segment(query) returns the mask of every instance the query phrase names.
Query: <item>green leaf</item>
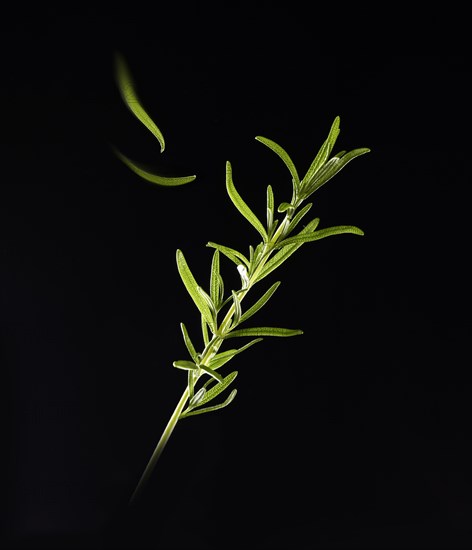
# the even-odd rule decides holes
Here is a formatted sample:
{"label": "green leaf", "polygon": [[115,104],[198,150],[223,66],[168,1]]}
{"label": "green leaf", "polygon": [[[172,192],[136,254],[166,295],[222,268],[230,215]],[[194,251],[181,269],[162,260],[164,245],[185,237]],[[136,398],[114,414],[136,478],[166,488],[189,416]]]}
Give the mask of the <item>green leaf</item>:
{"label": "green leaf", "polygon": [[312,194],[339,172],[346,164],[355,158],[371,151],[367,148],[359,148],[346,153],[343,152],[341,157],[334,156],[326,163],[306,186],[305,198]]}
{"label": "green leaf", "polygon": [[206,390],[205,396],[199,404],[205,404],[209,402],[219,395],[223,391],[235,380],[238,374],[238,371],[233,371],[222,379],[222,381],[217,384],[213,385],[210,389]]}
{"label": "green leaf", "polygon": [[274,218],[274,196],[273,191],[271,185],[267,185],[267,225],[269,232],[273,224]]}
{"label": "green leaf", "polygon": [[[261,280],[277,268],[291,256],[304,242],[300,242],[295,244],[287,244],[272,257],[265,265],[258,277],[257,281]],[[311,221],[302,229],[298,235],[303,235],[315,230],[321,219],[316,218]]]}
{"label": "green leaf", "polygon": [[232,178],[232,171],[230,162],[227,160],[226,167],[226,186],[229,197],[238,210],[260,234],[265,242],[267,242],[268,238],[265,228],[254,213],[244,201],[235,188]]}
{"label": "green leaf", "polygon": [[141,164],[131,160],[115,148],[114,149],[115,154],[134,172],[143,179],[155,184],[163,186],[179,186],[190,182],[196,179],[196,175],[179,177],[165,177],[151,172]]}
{"label": "green leaf", "polygon": [[180,323],[181,329],[183,336],[184,341],[188,351],[194,362],[197,362],[197,357],[198,355],[194,346],[190,338],[187,330],[184,324],[185,323]]}
{"label": "green leaf", "polygon": [[311,208],[313,203],[308,203],[299,211],[298,211],[290,222],[286,235],[287,235],[292,232],[299,223],[301,220]]}
{"label": "green leaf", "polygon": [[282,202],[278,207],[277,211],[280,213],[286,212],[287,210],[292,209],[293,211],[294,206],[290,203],[284,202]]}
{"label": "green leaf", "polygon": [[186,360],[177,360],[173,362],[173,366],[179,369],[186,370],[196,370],[198,369],[197,365],[193,362]]}
{"label": "green leaf", "polygon": [[206,389],[202,386],[193,396],[193,397],[189,399],[189,405],[190,407],[194,407],[200,404],[206,393]]}
{"label": "green leaf", "polygon": [[360,235],[364,235],[363,231],[357,227],[353,226],[336,226],[316,231],[312,233],[300,235],[300,234],[290,237],[279,243],[279,246],[285,246],[289,245],[298,244],[315,241],[329,236],[348,233],[353,234]]}
{"label": "green leaf", "polygon": [[260,299],[243,314],[241,315],[240,322],[241,323],[247,320],[263,307],[274,293],[280,284],[280,281],[277,281],[268,289]]}
{"label": "green leaf", "polygon": [[220,374],[216,372],[211,368],[205,365],[201,364],[198,367],[210,376],[219,382],[223,382],[223,378]]}
{"label": "green leaf", "polygon": [[263,338],[255,338],[249,342],[245,345],[238,349],[231,349],[216,355],[210,360],[209,366],[214,370],[219,368],[231,360],[235,356],[241,353],[246,350],[253,345],[263,340]]}
{"label": "green leaf", "polygon": [[126,63],[124,59],[120,54],[115,54],[115,76],[121,96],[127,106],[136,117],[156,138],[160,144],[161,152],[165,150],[165,140],[160,130],[148,114],[144,109],[136,93],[135,84]]}
{"label": "green leaf", "polygon": [[196,380],[195,379],[195,375],[197,371],[194,369],[188,369],[188,380],[189,398],[190,402],[193,399],[194,395],[194,389]]}
{"label": "green leaf", "polygon": [[251,327],[253,328],[239,329],[235,330],[228,333],[225,338],[255,336],[287,337],[304,334],[302,330],[294,329],[290,329],[274,327]]}
{"label": "green leaf", "polygon": [[237,393],[237,389],[233,389],[229,396],[223,403],[209,407],[203,408],[194,409],[189,412],[182,413],[179,418],[182,419],[191,416],[202,414],[219,410],[229,405],[234,399]]}
{"label": "green leaf", "polygon": [[[238,374],[238,371],[234,371],[223,378],[223,380],[206,391],[202,399],[198,402],[198,406],[204,405],[211,401],[223,392],[234,381]],[[190,409],[181,414],[180,418],[182,418],[196,414],[200,414],[216,410],[228,405],[234,398],[236,394],[236,390],[233,390],[224,403],[215,406],[202,409],[197,409],[190,412]],[[197,396],[198,392],[194,395]]]}
{"label": "green leaf", "polygon": [[197,290],[203,298],[205,301],[211,313],[212,317],[212,322],[213,320],[212,326],[216,326],[216,322],[217,310],[216,306],[209,295],[199,286],[198,285]]}
{"label": "green leaf", "polygon": [[242,312],[241,308],[241,304],[238,296],[236,292],[237,291],[232,290],[232,295],[234,307],[234,311],[232,321],[232,326],[237,326],[241,317]]}
{"label": "green leaf", "polygon": [[312,162],[306,174],[301,183],[302,190],[304,190],[318,170],[324,165],[332,150],[340,132],[339,123],[340,125],[340,118],[338,115],[333,122],[328,136],[318,152],[315,158]]}
{"label": "green leaf", "polygon": [[220,263],[219,252],[216,248],[213,254],[211,267],[210,286],[210,295],[211,299],[218,308],[220,304],[220,288],[221,284],[220,269]]}
{"label": "green leaf", "polygon": [[286,151],[279,145],[272,140],[261,136],[257,136],[254,138],[268,147],[280,157],[290,171],[295,189],[298,189],[300,181],[296,168],[292,160]]}
{"label": "green leaf", "polygon": [[212,314],[206,300],[198,290],[199,286],[196,281],[189,267],[181,250],[177,249],[176,255],[178,270],[182,280],[187,290],[201,314],[212,330],[214,330],[214,323]]}
{"label": "green leaf", "polygon": [[237,265],[244,263],[248,269],[250,265],[249,260],[240,252],[229,247],[212,242],[208,242],[206,246],[209,247],[215,248],[225,255]]}
{"label": "green leaf", "polygon": [[206,346],[207,346],[209,342],[208,327],[208,325],[203,315],[201,315],[201,325],[202,335],[205,347]]}

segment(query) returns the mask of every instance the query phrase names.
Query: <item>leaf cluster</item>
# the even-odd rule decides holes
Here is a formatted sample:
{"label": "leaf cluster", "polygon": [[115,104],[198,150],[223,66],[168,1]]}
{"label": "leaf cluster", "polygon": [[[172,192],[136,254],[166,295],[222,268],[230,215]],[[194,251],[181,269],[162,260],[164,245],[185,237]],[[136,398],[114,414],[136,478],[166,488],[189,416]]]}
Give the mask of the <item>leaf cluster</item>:
{"label": "leaf cluster", "polygon": [[[252,288],[279,267],[303,245],[331,236],[343,234],[364,235],[363,231],[355,226],[347,225],[319,228],[320,220],[317,216],[307,221],[307,216],[313,205],[308,199],[352,160],[370,151],[367,147],[348,151],[342,150],[333,155],[334,147],[340,132],[340,117],[336,116],[327,137],[315,155],[304,176],[300,177],[292,159],[282,146],[265,137],[257,136],[256,140],[266,146],[280,158],[289,172],[292,186],[291,202],[281,202],[277,206],[271,184],[266,187],[266,219],[262,221],[244,200],[234,184],[231,162],[226,162],[226,190],[230,200],[239,213],[258,233],[261,242],[244,253],[221,243],[208,242],[206,246],[213,249],[209,281],[206,289],[197,282],[182,251],[178,248],[176,255],[178,273],[200,316],[202,344],[198,353],[185,325],[181,322],[181,331],[190,358],[173,361],[173,367],[187,371],[188,381],[188,399],[186,408],[180,415],[180,419],[220,409],[230,404],[238,391],[234,388],[222,403],[208,405],[233,383],[237,376],[237,370],[223,376],[217,371],[236,356],[267,337],[287,337],[303,334],[302,330],[289,328],[258,326],[241,326],[268,303],[281,283],[277,280],[247,308],[243,308],[243,302]],[[148,129],[160,143],[162,153],[165,147],[164,136],[142,106],[137,96],[134,83],[122,57],[116,56],[116,78],[123,99],[130,110]],[[138,164],[116,150],[119,158],[139,176],[158,185],[177,186],[194,180],[195,176],[166,178],[145,170]],[[222,255],[236,265],[241,281],[240,288],[226,291],[220,268]],[[235,338],[252,338],[244,345],[220,352],[223,343]],[[199,385],[199,379],[207,375],[205,383]]]}

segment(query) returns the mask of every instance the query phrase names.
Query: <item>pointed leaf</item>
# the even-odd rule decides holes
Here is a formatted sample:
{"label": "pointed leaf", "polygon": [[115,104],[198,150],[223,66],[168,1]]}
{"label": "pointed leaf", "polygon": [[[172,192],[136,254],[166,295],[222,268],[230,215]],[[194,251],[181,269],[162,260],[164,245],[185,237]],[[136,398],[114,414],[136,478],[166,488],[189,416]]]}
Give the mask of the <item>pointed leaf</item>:
{"label": "pointed leaf", "polygon": [[177,249],[176,255],[178,270],[182,280],[188,292],[207,323],[212,329],[214,328],[213,317],[209,307],[205,299],[198,290],[198,285],[189,267],[181,250]]}
{"label": "pointed leaf", "polygon": [[[238,371],[234,371],[223,378],[223,381],[211,387],[210,389],[206,390],[205,394],[201,400],[199,401],[198,405],[204,405],[211,401],[220,394],[234,381],[238,374]],[[208,412],[211,410],[216,410],[221,407],[229,404],[234,397],[234,395],[230,395],[227,399],[222,405],[217,405],[214,409],[213,407],[206,409],[199,409],[195,411],[198,415],[202,412]],[[191,415],[187,412],[184,412],[180,418]]]}
{"label": "pointed leaf", "polygon": [[165,140],[160,130],[142,106],[140,101],[136,93],[135,84],[126,63],[124,59],[120,54],[116,54],[115,59],[115,75],[118,87],[123,100],[130,110],[136,117],[156,138],[160,142],[161,153],[165,148]]}
{"label": "pointed leaf", "polygon": [[218,308],[220,304],[220,287],[221,283],[220,270],[220,265],[219,252],[216,248],[213,254],[211,267],[210,286],[210,295],[211,299]]}
{"label": "pointed leaf", "polygon": [[329,236],[347,233],[359,235],[364,235],[363,231],[357,227],[353,226],[336,226],[316,231],[312,233],[300,235],[296,235],[288,238],[278,244],[284,247],[288,245],[299,244],[315,241]]}
{"label": "pointed leaf", "polygon": [[232,178],[232,170],[229,160],[226,164],[226,185],[228,194],[232,202],[238,210],[260,234],[265,242],[268,240],[267,234],[265,228],[254,213],[244,201],[235,188]]}
{"label": "pointed leaf", "polygon": [[314,177],[311,182],[308,183],[306,187],[306,197],[312,194],[328,181],[353,159],[371,151],[367,148],[359,148],[342,155],[341,157],[332,157],[318,173]]}
{"label": "pointed leaf", "polygon": [[234,311],[232,321],[232,326],[237,326],[241,317],[242,312],[241,308],[241,304],[238,296],[236,292],[237,291],[232,290],[232,295],[234,307]]}
{"label": "pointed leaf", "polygon": [[237,265],[241,264],[242,261],[245,264],[248,269],[250,265],[249,260],[241,253],[238,251],[223,245],[218,244],[213,242],[208,242],[206,246],[209,247],[215,248],[225,255]]}
{"label": "pointed leaf", "polygon": [[302,190],[304,190],[318,170],[324,165],[332,150],[340,132],[339,126],[340,122],[340,118],[338,115],[333,122],[328,136],[318,152],[315,158],[312,162],[301,184]]}
{"label": "pointed leaf", "polygon": [[213,325],[216,325],[216,320],[217,310],[216,306],[209,295],[199,286],[197,286],[197,290],[203,298],[205,301],[212,315]]}
{"label": "pointed leaf", "polygon": [[216,372],[211,368],[205,365],[201,364],[198,367],[210,376],[216,380],[221,383],[223,382],[223,378],[220,374]]}
{"label": "pointed leaf", "polygon": [[298,211],[290,222],[286,235],[287,235],[292,232],[299,223],[301,220],[311,208],[313,203],[308,203],[299,211]]}
{"label": "pointed leaf", "polygon": [[178,360],[173,362],[173,366],[180,369],[185,370],[194,370],[198,369],[197,365],[193,362],[186,360]]}
{"label": "pointed leaf", "polygon": [[163,186],[179,186],[190,182],[196,179],[196,175],[179,177],[165,177],[151,172],[141,164],[131,160],[115,148],[114,149],[115,154],[135,173],[142,178],[152,183]]}
{"label": "pointed leaf", "polygon": [[202,387],[195,393],[193,397],[189,399],[189,405],[190,407],[194,407],[200,404],[204,397],[206,393],[206,388]]}
{"label": "pointed leaf", "polygon": [[274,218],[274,196],[273,191],[271,185],[267,185],[267,225],[269,232],[273,224]]}
{"label": "pointed leaf", "polygon": [[201,315],[201,325],[202,335],[205,347],[209,342],[208,325],[203,315]]}
{"label": "pointed leaf", "polygon": [[243,314],[241,316],[240,320],[240,324],[248,319],[252,316],[264,306],[274,293],[280,284],[280,281],[277,281],[268,289],[260,299]]}
{"label": "pointed leaf", "polygon": [[194,369],[188,369],[188,399],[191,401],[194,397],[195,377],[196,370]]}
{"label": "pointed leaf", "polygon": [[234,399],[237,393],[237,389],[233,389],[227,399],[221,404],[209,407],[203,408],[194,409],[189,412],[182,413],[179,418],[182,419],[191,416],[202,414],[219,410],[229,405]]}
{"label": "pointed leaf", "polygon": [[181,329],[183,336],[184,341],[188,351],[194,362],[197,362],[197,353],[190,338],[187,330],[184,324],[185,323],[180,323]]}
{"label": "pointed leaf", "polygon": [[280,157],[290,171],[294,185],[296,189],[299,187],[300,181],[296,168],[292,160],[286,151],[279,145],[272,140],[258,135],[255,139],[264,144],[268,147]]}
{"label": "pointed leaf", "polygon": [[245,345],[238,349],[232,349],[218,354],[213,357],[208,365],[214,370],[219,368],[231,360],[235,356],[239,354],[247,349],[253,345],[263,340],[263,338],[255,338]]}
{"label": "pointed leaf", "polygon": [[302,330],[295,329],[291,329],[275,327],[251,327],[253,328],[239,329],[235,330],[228,333],[225,338],[255,336],[287,337],[304,334]]}
{"label": "pointed leaf", "polygon": [[[277,268],[291,256],[291,255],[304,243],[300,242],[295,244],[287,244],[272,257],[265,265],[263,269],[259,275],[257,281],[261,280],[268,275]],[[319,218],[316,218],[310,222],[300,231],[299,235],[303,235],[315,230],[320,220]]]}

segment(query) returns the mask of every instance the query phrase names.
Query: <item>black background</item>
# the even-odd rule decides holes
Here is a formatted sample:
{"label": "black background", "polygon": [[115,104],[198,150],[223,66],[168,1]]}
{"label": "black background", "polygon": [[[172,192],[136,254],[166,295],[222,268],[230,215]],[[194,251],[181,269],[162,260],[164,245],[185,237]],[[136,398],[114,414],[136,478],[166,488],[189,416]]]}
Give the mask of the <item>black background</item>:
{"label": "black background", "polygon": [[[131,6],[99,11],[30,10],[4,24],[1,143],[0,228],[1,350],[3,401],[2,537],[6,548],[459,548],[472,546],[470,318],[469,187],[471,60],[466,56],[393,55],[365,42],[332,51],[330,42],[319,38],[309,13],[263,2],[244,10],[177,5],[175,9],[153,7],[135,14]],[[127,502],[186,383],[186,374],[171,367],[173,359],[187,358],[178,323],[183,321],[197,340],[198,315],[177,274],[174,251],[182,249],[197,279],[207,285],[212,251],[204,245],[211,240],[246,251],[259,237],[234,208],[225,192],[225,162],[231,160],[236,188],[261,218],[265,216],[265,186],[273,185],[277,203],[291,198],[289,174],[280,159],[253,138],[264,135],[286,148],[303,176],[337,114],[342,118],[337,150],[370,147],[372,152],[355,160],[316,194],[312,212],[324,226],[347,224],[361,226],[366,236],[344,235],[305,245],[266,282],[282,281],[280,289],[252,323],[304,329],[303,337],[265,340],[227,365],[239,371],[236,400],[225,410],[179,422],[142,498],[132,509]],[[166,152],[124,106],[113,78],[114,52],[124,55],[135,79],[139,97],[166,137]],[[140,179],[115,157],[110,145],[168,175],[198,174],[195,181],[181,188],[159,188]],[[239,283],[230,261],[223,267],[228,290]]]}

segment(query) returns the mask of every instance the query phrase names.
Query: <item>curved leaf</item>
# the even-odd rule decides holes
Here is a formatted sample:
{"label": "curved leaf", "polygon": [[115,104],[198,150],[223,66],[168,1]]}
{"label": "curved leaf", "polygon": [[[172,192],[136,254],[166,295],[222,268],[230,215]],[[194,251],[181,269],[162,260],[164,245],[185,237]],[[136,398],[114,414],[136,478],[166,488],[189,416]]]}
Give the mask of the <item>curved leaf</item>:
{"label": "curved leaf", "polygon": [[163,186],[179,186],[190,182],[196,179],[196,175],[177,177],[167,177],[158,175],[147,170],[143,165],[131,160],[115,148],[114,151],[118,158],[134,172],[142,178],[152,183]]}
{"label": "curved leaf", "polygon": [[290,172],[296,189],[299,187],[300,181],[298,173],[294,164],[292,160],[286,151],[279,145],[272,140],[261,136],[256,136],[256,140],[264,144],[268,147],[280,157]]}
{"label": "curved leaf", "polygon": [[196,370],[198,369],[197,365],[193,362],[186,360],[177,360],[173,362],[173,366],[179,369],[186,370]]}
{"label": "curved leaf", "polygon": [[226,256],[237,265],[244,263],[248,269],[250,265],[249,260],[240,252],[236,250],[226,246],[215,243],[210,241],[205,246],[215,248]]}
{"label": "curved leaf", "polygon": [[[204,395],[200,398],[199,394],[200,390],[195,394],[195,398],[199,396],[198,406],[204,405],[208,403],[223,392],[234,381],[238,374],[238,371],[234,371],[222,379],[222,381],[216,384],[209,389],[205,391]],[[233,390],[224,403],[215,406],[201,409],[192,410],[191,406],[178,417],[182,418],[196,414],[217,410],[225,406],[229,405],[236,395],[236,390]],[[201,389],[205,389],[208,383]]]}
{"label": "curved leaf", "polygon": [[160,130],[142,106],[135,89],[135,84],[126,63],[124,59],[120,54],[115,54],[115,75],[118,87],[123,100],[129,109],[136,117],[156,138],[159,141],[161,153],[165,148],[165,140]]}
{"label": "curved leaf", "polygon": [[187,290],[205,321],[213,330],[214,328],[214,323],[213,316],[207,303],[201,292],[199,291],[199,287],[189,267],[181,250],[179,248],[176,253],[177,265],[180,276]]}
{"label": "curved leaf", "polygon": [[206,413],[215,411],[223,408],[229,405],[234,399],[237,393],[237,389],[233,389],[229,396],[223,403],[209,407],[195,409],[188,412],[185,412],[180,415],[179,420],[187,417]]}
{"label": "curved leaf", "polygon": [[260,234],[265,243],[268,239],[266,231],[264,227],[257,217],[236,190],[232,178],[232,171],[230,162],[227,160],[226,167],[226,186],[229,197],[238,210]]}

